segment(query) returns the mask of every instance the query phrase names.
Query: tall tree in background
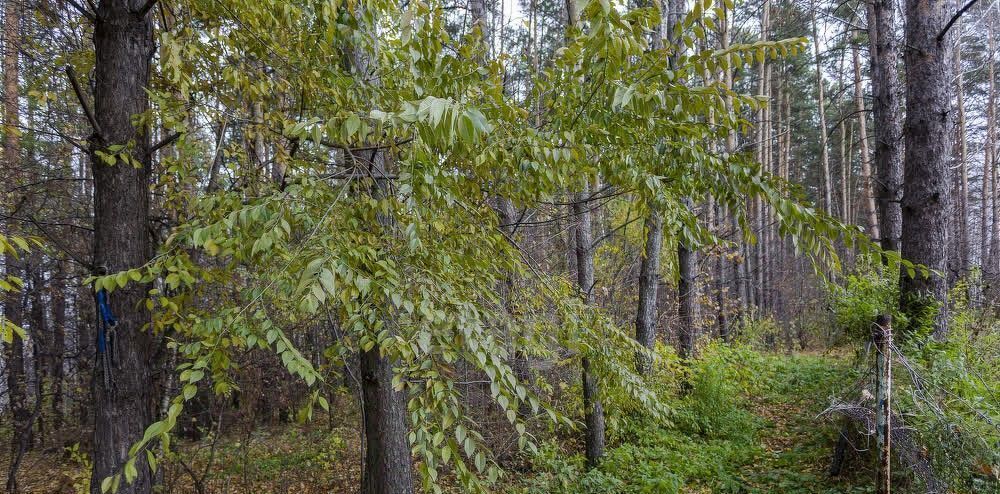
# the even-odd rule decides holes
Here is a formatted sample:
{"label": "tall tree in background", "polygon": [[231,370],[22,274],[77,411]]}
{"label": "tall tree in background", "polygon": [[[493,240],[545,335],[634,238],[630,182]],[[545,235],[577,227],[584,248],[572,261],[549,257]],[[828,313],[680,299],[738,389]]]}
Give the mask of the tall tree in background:
{"label": "tall tree in background", "polygon": [[969,251],[971,247],[969,227],[969,185],[967,136],[966,132],[967,122],[964,93],[964,72],[962,59],[961,24],[956,24],[954,28],[956,30],[953,67],[955,74],[956,107],[955,150],[956,167],[958,172],[955,188],[956,203],[958,219],[956,230],[956,238],[952,246],[952,250],[957,258],[957,270],[959,275],[969,274],[971,268]]}
{"label": "tall tree in background", "polygon": [[995,58],[992,54],[994,47],[993,31],[990,27],[988,34],[987,52],[989,53],[987,63],[987,97],[986,120],[987,120],[981,183],[980,222],[980,267],[985,274],[993,275],[995,270],[992,263],[993,255],[991,251],[991,227],[992,207],[990,198],[995,194],[992,171],[996,150],[996,107]]}
{"label": "tall tree in background", "polygon": [[902,246],[901,253],[907,259],[935,271],[928,276],[902,277],[901,296],[904,309],[915,321],[925,314],[929,305],[938,304],[938,308],[934,323],[934,337],[943,338],[947,333],[948,312],[947,301],[947,276],[949,227],[952,211],[950,160],[952,134],[949,115],[951,108],[951,44],[947,42],[944,29],[950,18],[952,2],[943,0],[907,0],[904,60],[906,68],[906,114],[904,128],[905,143]]}
{"label": "tall tree in background", "polygon": [[861,174],[861,191],[864,216],[869,235],[874,239],[879,239],[880,235],[874,189],[874,179],[872,172],[867,126],[867,114],[864,102],[862,79],[862,73],[858,43],[852,43],[852,55],[854,78],[854,101],[859,127]]}
{"label": "tall tree in background", "polygon": [[822,205],[825,212],[832,213],[833,181],[830,170],[828,144],[828,134],[826,122],[824,79],[821,55],[818,39],[818,30],[817,25],[818,7],[814,1],[812,7],[812,17],[811,21],[812,27],[817,98],[817,109],[819,117],[820,147],[820,161],[822,177]]}
{"label": "tall tree in background", "polygon": [[[99,273],[117,273],[144,266],[152,256],[153,247],[149,224],[151,167],[152,163],[149,128],[145,125],[134,125],[134,118],[149,109],[147,90],[150,78],[150,64],[155,48],[150,10],[156,3],[143,0],[101,0],[95,13],[93,41],[95,50],[93,132],[89,140],[94,183],[94,265]],[[92,492],[98,494],[105,478],[122,473],[130,447],[142,438],[145,428],[153,422],[155,406],[152,386],[152,366],[155,344],[150,332],[151,314],[145,307],[148,285],[136,281],[109,294],[110,308],[118,323],[104,357],[110,359],[110,366],[97,366],[93,389],[95,416]],[[119,492],[127,494],[151,493],[153,480],[144,455],[138,455],[133,482],[122,485]],[[129,159],[112,164],[106,156],[116,154]],[[82,104],[88,104],[81,92]]]}

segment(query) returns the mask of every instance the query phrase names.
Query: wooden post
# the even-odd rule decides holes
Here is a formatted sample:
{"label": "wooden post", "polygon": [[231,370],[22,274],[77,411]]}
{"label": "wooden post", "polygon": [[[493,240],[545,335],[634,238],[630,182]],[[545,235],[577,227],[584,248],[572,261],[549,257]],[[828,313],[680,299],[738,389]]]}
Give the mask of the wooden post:
{"label": "wooden post", "polygon": [[878,316],[872,328],[873,340],[876,351],[876,429],[877,461],[876,494],[890,494],[891,488],[890,462],[891,442],[891,385],[892,381],[891,370],[892,359],[891,354],[892,339],[891,324],[891,316],[882,314]]}

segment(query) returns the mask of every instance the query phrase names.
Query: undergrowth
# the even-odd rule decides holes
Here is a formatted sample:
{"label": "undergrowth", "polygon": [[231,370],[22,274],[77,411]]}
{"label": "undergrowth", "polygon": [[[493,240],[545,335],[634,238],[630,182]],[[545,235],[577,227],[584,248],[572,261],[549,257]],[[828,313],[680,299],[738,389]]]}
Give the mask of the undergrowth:
{"label": "undergrowth", "polygon": [[734,493],[862,493],[870,490],[851,478],[829,479],[825,474],[836,433],[833,426],[815,417],[826,404],[829,395],[852,378],[853,369],[842,360],[823,356],[783,356],[762,354],[743,346],[731,347],[712,344],[704,350],[702,358],[692,362],[687,371],[687,383],[670,399],[675,411],[672,423],[660,423],[640,414],[622,418],[613,445],[598,468],[586,471],[582,455],[569,453],[557,442],[550,440],[533,460],[534,475],[509,491],[521,494],[563,493],[656,493],[707,492]]}

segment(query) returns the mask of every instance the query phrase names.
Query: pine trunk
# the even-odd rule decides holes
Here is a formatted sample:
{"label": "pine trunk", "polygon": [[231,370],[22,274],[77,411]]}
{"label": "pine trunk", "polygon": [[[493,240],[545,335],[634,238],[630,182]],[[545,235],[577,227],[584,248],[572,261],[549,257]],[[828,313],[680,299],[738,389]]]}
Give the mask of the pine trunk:
{"label": "pine trunk", "polygon": [[[89,140],[94,179],[94,264],[100,272],[111,274],[143,266],[151,258],[152,244],[148,222],[150,199],[149,192],[151,165],[148,128],[133,126],[133,118],[149,109],[147,90],[150,74],[150,61],[155,49],[151,16],[137,14],[145,2],[138,0],[102,0],[98,7],[95,24],[94,109],[98,127]],[[154,344],[148,326],[152,319],[144,303],[149,286],[141,283],[132,283],[109,294],[110,307],[118,322],[113,343],[105,355],[111,362],[109,376],[98,364],[93,389],[95,412],[94,448],[91,493],[99,494],[102,479],[121,472],[130,447],[141,438],[146,427],[153,421],[155,405],[152,399],[151,363]],[[131,484],[122,483],[120,494],[151,493],[153,480],[145,460],[145,455],[140,454],[136,465],[139,477]],[[131,158],[140,166],[108,166],[96,153],[113,145],[130,145]]]}
{"label": "pine trunk", "polygon": [[902,254],[904,258],[938,272],[929,276],[901,277],[901,300],[905,311],[915,321],[929,304],[940,305],[934,323],[934,337],[943,338],[947,333],[948,312],[947,301],[947,277],[940,274],[947,271],[949,223],[952,219],[951,183],[950,174],[951,128],[949,120],[951,81],[949,43],[938,36],[950,17],[951,2],[943,0],[907,0],[907,8],[905,64],[907,72],[906,83],[906,114],[904,131],[905,141]]}
{"label": "pine trunk", "polygon": [[902,160],[903,150],[900,120],[899,85],[899,75],[897,65],[899,54],[894,35],[896,27],[895,14],[895,0],[872,0],[868,7],[869,17],[870,61],[873,92],[874,150],[874,167],[877,178],[876,185],[877,191],[880,241],[883,249],[899,251],[902,228],[902,217],[901,206],[903,177]]}

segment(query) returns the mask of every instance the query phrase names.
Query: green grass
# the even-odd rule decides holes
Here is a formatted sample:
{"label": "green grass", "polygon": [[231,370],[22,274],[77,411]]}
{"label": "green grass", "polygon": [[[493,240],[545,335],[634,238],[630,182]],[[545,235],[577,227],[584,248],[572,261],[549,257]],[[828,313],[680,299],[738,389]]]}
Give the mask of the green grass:
{"label": "green grass", "polygon": [[553,442],[545,446],[534,462],[536,474],[512,491],[526,494],[557,493],[674,493],[697,492],[739,493],[871,493],[871,478],[864,469],[854,468],[846,478],[832,479],[826,474],[837,430],[829,420],[815,418],[833,395],[853,381],[853,372],[847,358],[815,355],[762,355],[751,352],[720,349],[694,365],[689,393],[675,399],[676,416],[672,426],[662,426],[647,419],[621,420],[621,432],[599,468],[586,472],[581,455],[569,455]]}

